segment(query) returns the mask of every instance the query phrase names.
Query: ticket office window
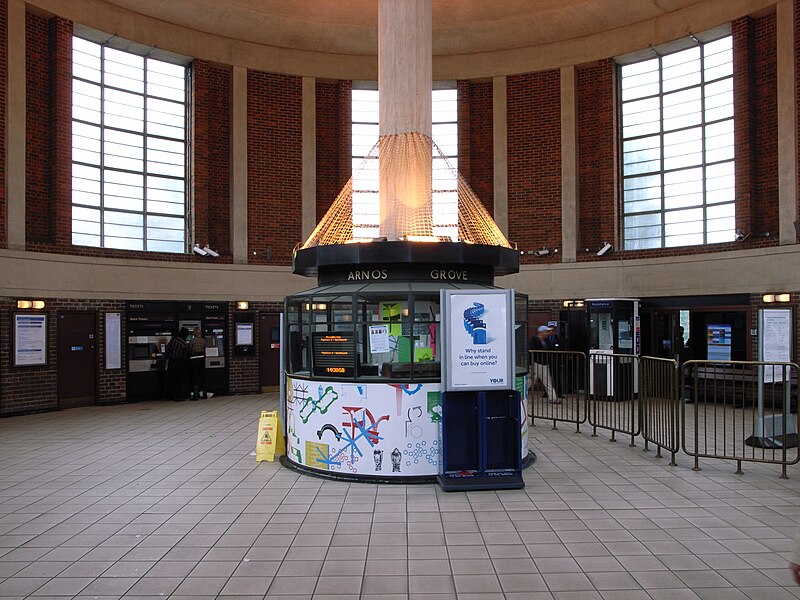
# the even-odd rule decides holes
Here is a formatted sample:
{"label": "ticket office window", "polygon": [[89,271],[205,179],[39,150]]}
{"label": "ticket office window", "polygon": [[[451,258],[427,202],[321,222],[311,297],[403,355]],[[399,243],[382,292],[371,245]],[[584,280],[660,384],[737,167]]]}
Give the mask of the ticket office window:
{"label": "ticket office window", "polygon": [[407,299],[368,297],[362,297],[359,301],[358,347],[359,373],[361,377],[400,380],[439,380],[441,372],[439,354],[440,329],[439,324],[439,296],[413,296]]}
{"label": "ticket office window", "polygon": [[421,296],[361,296],[354,299],[348,296],[326,297],[294,297],[287,303],[288,351],[289,373],[301,375],[349,379],[400,380],[438,380],[440,376],[440,312],[438,294]]}

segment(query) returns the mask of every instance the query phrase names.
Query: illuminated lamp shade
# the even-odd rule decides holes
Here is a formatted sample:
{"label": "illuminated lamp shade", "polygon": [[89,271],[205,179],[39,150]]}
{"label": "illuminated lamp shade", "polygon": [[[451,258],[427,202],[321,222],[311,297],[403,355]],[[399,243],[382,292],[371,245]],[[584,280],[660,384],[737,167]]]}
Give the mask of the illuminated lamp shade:
{"label": "illuminated lamp shade", "polygon": [[249,308],[249,301],[237,301],[236,304],[236,309],[239,310],[248,310]]}
{"label": "illuminated lamp shade", "polygon": [[33,309],[38,310],[44,309],[45,307],[45,302],[42,300],[33,300],[32,304]]}

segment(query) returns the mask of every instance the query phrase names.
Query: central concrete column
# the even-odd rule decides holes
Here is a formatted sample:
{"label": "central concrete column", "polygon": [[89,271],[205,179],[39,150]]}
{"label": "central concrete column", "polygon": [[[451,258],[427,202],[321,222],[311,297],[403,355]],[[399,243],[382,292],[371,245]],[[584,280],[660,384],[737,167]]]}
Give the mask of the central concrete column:
{"label": "central concrete column", "polygon": [[394,241],[405,234],[430,235],[430,223],[426,224],[427,232],[420,228],[420,222],[425,220],[424,214],[430,215],[432,107],[431,102],[432,78],[432,0],[378,0],[378,82],[380,98],[379,117],[380,235]]}

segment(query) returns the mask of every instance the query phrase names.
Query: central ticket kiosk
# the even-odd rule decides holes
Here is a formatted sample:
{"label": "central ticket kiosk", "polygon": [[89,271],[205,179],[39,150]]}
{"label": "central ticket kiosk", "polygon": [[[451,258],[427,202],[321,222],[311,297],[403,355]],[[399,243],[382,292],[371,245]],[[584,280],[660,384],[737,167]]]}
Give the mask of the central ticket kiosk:
{"label": "central ticket kiosk", "polygon": [[[295,273],[317,276],[318,286],[285,299],[285,384],[286,465],[297,470],[334,478],[395,482],[434,481],[442,472],[448,455],[442,444],[453,439],[453,469],[465,479],[518,471],[523,460],[528,461],[527,412],[526,297],[518,294],[505,314],[504,331],[498,331],[499,309],[456,315],[462,336],[475,336],[475,348],[491,348],[492,360],[502,360],[511,373],[491,376],[501,381],[487,390],[504,394],[502,401],[490,402],[474,388],[457,392],[471,397],[454,399],[452,412],[445,407],[447,390],[443,380],[448,359],[441,294],[471,289],[477,294],[512,293],[494,287],[494,276],[518,271],[518,253],[509,248],[452,242],[428,243],[401,241],[380,241],[371,243],[309,247],[295,253]],[[514,465],[502,472],[499,457]],[[510,342],[500,353],[496,350],[500,339]],[[468,335],[464,327],[468,316],[474,328]],[[478,445],[489,438],[495,439],[489,449]]]}

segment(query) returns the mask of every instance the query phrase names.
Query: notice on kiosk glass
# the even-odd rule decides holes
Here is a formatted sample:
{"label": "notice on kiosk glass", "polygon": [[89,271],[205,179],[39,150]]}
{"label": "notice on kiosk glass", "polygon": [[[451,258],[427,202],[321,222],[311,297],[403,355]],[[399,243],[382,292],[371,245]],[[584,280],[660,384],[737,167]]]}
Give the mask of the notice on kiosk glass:
{"label": "notice on kiosk glass", "polygon": [[468,388],[484,387],[489,388],[507,388],[513,383],[508,381],[508,361],[514,357],[508,356],[508,315],[507,296],[502,294],[466,294],[450,296],[451,302],[448,314],[450,331],[450,346],[448,354],[451,384],[453,388],[463,387]]}

